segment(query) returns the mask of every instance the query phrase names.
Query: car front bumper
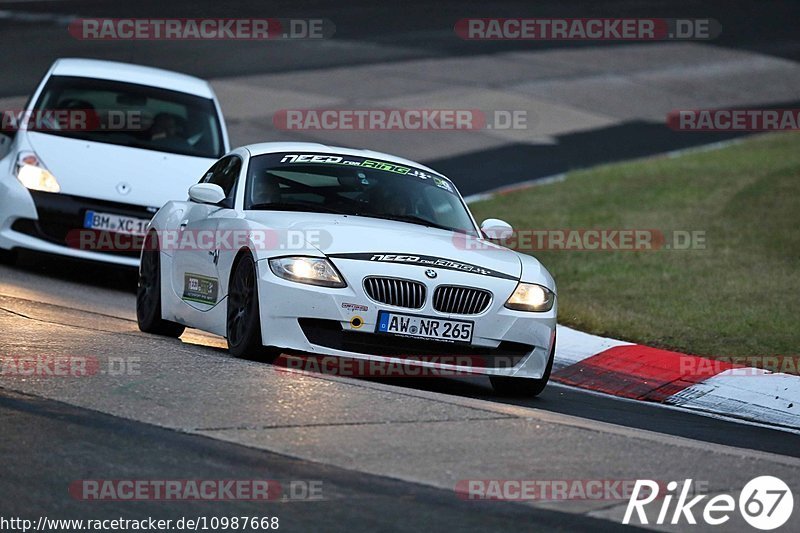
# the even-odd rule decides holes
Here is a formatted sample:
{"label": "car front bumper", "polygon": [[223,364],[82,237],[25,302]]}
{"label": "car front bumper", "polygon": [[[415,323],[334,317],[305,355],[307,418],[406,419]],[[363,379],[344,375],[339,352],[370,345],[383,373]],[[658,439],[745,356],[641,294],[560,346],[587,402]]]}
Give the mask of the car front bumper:
{"label": "car front bumper", "polygon": [[152,218],[152,213],[145,208],[70,196],[70,195],[47,193],[26,190],[17,180],[0,180],[0,249],[10,250],[21,249],[91,261],[134,267],[138,267],[140,251],[137,249],[97,251],[82,249],[69,241],[70,234],[82,230],[83,216],[87,210],[94,210],[144,218]]}
{"label": "car front bumper", "polygon": [[[266,345],[318,355],[331,355],[398,365],[414,365],[459,374],[477,374],[540,378],[544,374],[555,338],[556,306],[550,311],[542,313],[519,312],[505,308],[504,303],[516,286],[516,281],[490,278],[471,273],[439,270],[436,280],[426,279],[424,267],[404,265],[388,267],[363,261],[337,260],[336,265],[348,283],[347,287],[338,289],[315,286],[285,280],[273,275],[266,259],[257,262],[259,277],[259,301],[263,341]],[[378,312],[382,310],[444,319],[473,321],[474,327],[472,343],[468,344],[416,339],[400,336],[377,333]],[[427,297],[423,308],[414,310],[378,303],[367,296],[361,281],[367,276],[390,276],[421,282],[427,286]],[[487,289],[493,293],[493,299],[487,310],[477,315],[446,314],[436,311],[432,304],[433,291],[437,285],[454,285]]]}

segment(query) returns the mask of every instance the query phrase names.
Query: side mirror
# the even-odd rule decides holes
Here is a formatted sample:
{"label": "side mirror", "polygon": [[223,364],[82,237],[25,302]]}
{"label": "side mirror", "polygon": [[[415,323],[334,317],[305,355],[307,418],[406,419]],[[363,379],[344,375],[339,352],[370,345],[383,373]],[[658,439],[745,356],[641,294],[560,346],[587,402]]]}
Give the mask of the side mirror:
{"label": "side mirror", "polygon": [[481,225],[481,231],[488,239],[497,240],[502,240],[510,238],[513,234],[513,230],[512,226],[503,220],[495,219],[486,219]]}
{"label": "side mirror", "polygon": [[216,205],[225,200],[226,196],[223,190],[219,185],[208,183],[198,183],[189,188],[189,198],[194,201],[200,203]]}

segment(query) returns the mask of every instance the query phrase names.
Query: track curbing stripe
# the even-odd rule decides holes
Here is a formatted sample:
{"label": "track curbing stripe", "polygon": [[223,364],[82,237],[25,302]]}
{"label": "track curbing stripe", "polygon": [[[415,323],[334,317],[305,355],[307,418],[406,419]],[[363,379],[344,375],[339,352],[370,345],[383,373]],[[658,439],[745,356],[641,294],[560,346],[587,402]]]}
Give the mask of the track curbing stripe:
{"label": "track curbing stripe", "polygon": [[558,326],[558,338],[552,380],[565,385],[630,399],[667,404],[689,410],[721,415],[740,420],[767,424],[777,429],[800,430],[800,376],[777,373],[697,356],[630,343],[580,332],[564,326]]}

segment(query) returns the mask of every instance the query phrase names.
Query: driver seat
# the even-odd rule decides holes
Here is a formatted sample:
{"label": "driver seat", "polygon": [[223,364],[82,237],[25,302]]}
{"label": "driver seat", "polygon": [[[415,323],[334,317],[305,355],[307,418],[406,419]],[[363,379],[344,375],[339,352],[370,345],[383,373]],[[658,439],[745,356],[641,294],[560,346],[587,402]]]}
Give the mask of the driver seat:
{"label": "driver seat", "polygon": [[256,177],[253,181],[252,200],[253,205],[258,204],[281,203],[281,189],[276,177],[270,174],[266,174],[260,178]]}

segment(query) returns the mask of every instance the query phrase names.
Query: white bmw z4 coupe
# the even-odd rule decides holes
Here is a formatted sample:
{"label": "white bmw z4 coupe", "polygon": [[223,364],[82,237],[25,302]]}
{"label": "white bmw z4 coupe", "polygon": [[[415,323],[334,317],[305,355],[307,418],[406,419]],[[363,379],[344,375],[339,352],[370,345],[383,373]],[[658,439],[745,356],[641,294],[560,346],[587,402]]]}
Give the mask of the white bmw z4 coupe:
{"label": "white bmw z4 coupe", "polygon": [[238,357],[274,356],[282,352],[334,356],[488,375],[498,393],[537,395],[546,387],[555,350],[557,302],[554,279],[537,259],[490,242],[512,230],[508,224],[493,218],[478,226],[452,181],[428,167],[387,154],[308,143],[263,143],[238,148],[220,159],[189,191],[189,200],[168,202],[150,222],[142,252],[137,299],[137,319],[141,331],[176,337],[188,326],[226,337],[230,352]]}
{"label": "white bmw z4 coupe", "polygon": [[169,200],[185,198],[187,189],[205,169],[230,149],[220,106],[209,84],[201,79],[169,71],[122,63],[83,59],[59,59],[53,64],[23,109],[13,113],[4,112],[0,138],[0,255],[20,249],[137,267],[145,228],[156,211]]}

